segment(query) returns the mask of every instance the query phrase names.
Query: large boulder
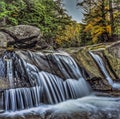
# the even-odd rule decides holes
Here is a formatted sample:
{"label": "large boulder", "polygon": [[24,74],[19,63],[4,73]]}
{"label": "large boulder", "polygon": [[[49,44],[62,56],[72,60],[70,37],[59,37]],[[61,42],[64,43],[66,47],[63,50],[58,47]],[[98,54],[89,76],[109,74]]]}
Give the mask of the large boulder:
{"label": "large boulder", "polygon": [[19,40],[35,37],[39,37],[37,36],[41,35],[40,30],[39,28],[33,26],[25,25],[20,25],[16,26],[7,28],[4,29],[9,32],[17,38],[17,39],[14,40],[20,39]]}
{"label": "large boulder", "polygon": [[1,47],[4,47],[7,41],[8,46],[9,45],[14,45],[14,47],[19,48],[36,48],[36,47],[40,49],[48,47],[47,46],[47,44],[43,38],[40,29],[34,26],[24,25],[19,25],[17,26],[16,26],[5,28],[0,29],[0,37]]}

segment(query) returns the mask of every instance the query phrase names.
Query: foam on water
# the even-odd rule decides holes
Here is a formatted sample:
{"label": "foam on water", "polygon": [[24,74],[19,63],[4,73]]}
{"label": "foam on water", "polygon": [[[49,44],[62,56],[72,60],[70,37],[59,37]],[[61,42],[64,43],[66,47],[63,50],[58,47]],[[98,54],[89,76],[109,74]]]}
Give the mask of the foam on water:
{"label": "foam on water", "polygon": [[104,113],[105,112],[107,118],[107,114],[108,116],[112,116],[112,112],[116,112],[115,111],[119,114],[115,116],[118,117],[115,119],[119,119],[120,115],[119,110],[120,112],[120,98],[101,97],[91,96],[87,96],[82,98],[65,101],[54,105],[40,105],[39,107],[31,108],[26,110],[26,109],[24,110],[12,112],[6,112],[2,114],[0,114],[1,117],[17,117],[21,116],[21,117],[25,116],[29,114],[35,115],[39,115],[41,117],[45,117],[45,116],[47,112],[51,112],[52,115],[57,115],[55,114],[60,115],[62,113],[69,115],[71,115],[75,113],[73,112],[78,113],[80,113],[85,112],[94,116],[94,115],[99,114],[100,111]]}

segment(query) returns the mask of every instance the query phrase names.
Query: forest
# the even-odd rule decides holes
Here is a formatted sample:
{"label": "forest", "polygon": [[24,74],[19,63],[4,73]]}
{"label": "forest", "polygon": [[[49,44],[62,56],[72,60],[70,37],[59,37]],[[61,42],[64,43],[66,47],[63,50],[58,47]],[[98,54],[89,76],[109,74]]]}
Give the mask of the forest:
{"label": "forest", "polygon": [[52,45],[54,45],[57,47],[75,47],[104,42],[110,42],[118,40],[120,35],[120,23],[119,25],[120,11],[119,13],[120,7],[119,0],[90,0],[88,1],[84,0],[81,2],[77,1],[76,5],[79,9],[83,9],[84,18],[81,23],[77,23],[76,21],[72,20],[72,17],[68,15],[66,10],[61,7],[61,1],[63,0],[52,1],[54,0],[1,0],[0,3],[0,28],[2,28],[8,26],[13,26],[22,24],[26,25],[30,25],[37,26],[41,31],[46,41]]}

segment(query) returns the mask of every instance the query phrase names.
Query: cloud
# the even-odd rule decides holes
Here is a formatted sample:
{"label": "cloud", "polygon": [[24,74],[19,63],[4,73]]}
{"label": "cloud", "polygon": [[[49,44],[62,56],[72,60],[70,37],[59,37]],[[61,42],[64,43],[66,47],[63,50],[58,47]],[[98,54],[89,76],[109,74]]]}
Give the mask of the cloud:
{"label": "cloud", "polygon": [[[65,4],[63,6],[67,10],[67,14],[72,17],[73,20],[77,21],[77,22],[82,22],[82,20],[84,16],[83,16],[83,14],[82,14],[82,9],[80,9],[80,7],[79,8],[76,5],[77,4],[77,0],[63,0],[63,2],[62,3]],[[81,0],[81,1],[83,1]],[[79,0],[80,1],[80,0]]]}

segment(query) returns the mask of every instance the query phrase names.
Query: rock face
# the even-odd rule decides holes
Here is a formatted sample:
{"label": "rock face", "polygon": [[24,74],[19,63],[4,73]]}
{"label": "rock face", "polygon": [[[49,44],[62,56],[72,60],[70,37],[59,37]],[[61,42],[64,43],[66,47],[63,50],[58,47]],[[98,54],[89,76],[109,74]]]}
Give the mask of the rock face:
{"label": "rock face", "polygon": [[20,40],[34,37],[37,37],[42,34],[40,34],[40,29],[37,28],[33,26],[25,25],[19,25],[17,26],[11,27],[4,29],[7,31],[8,31],[15,36],[16,36],[16,38],[20,39]]}
{"label": "rock face", "polygon": [[80,66],[85,68],[89,75],[88,80],[91,85],[93,88],[93,89],[101,91],[110,90],[111,90],[111,87],[108,82],[105,78],[104,74],[101,71],[99,67],[92,57],[90,55],[89,51],[91,51],[100,56],[104,62],[104,64],[108,72],[108,73],[112,79],[113,80],[116,82],[120,82],[120,42],[115,42],[117,43],[103,44],[102,44],[90,46],[79,48],[71,48],[65,50],[72,55],[76,60]]}
{"label": "rock face", "polygon": [[109,47],[108,48],[108,52],[115,57],[120,59],[120,41],[115,43],[114,43]]}
{"label": "rock face", "polygon": [[116,79],[120,79],[120,42],[118,42],[111,45],[111,46],[107,48],[108,49],[104,51],[106,52],[104,52],[108,60],[108,61],[116,75],[117,75],[118,78]]}
{"label": "rock face", "polygon": [[40,31],[41,30],[36,27],[27,25],[19,25],[17,26],[10,27],[8,28],[4,28],[0,29],[0,37],[1,47],[5,47],[6,42],[9,45],[14,45],[14,47],[19,48],[23,48],[27,49],[32,48],[36,48],[36,47],[40,49],[47,47],[47,43],[46,43],[44,39],[43,41],[42,35]]}

